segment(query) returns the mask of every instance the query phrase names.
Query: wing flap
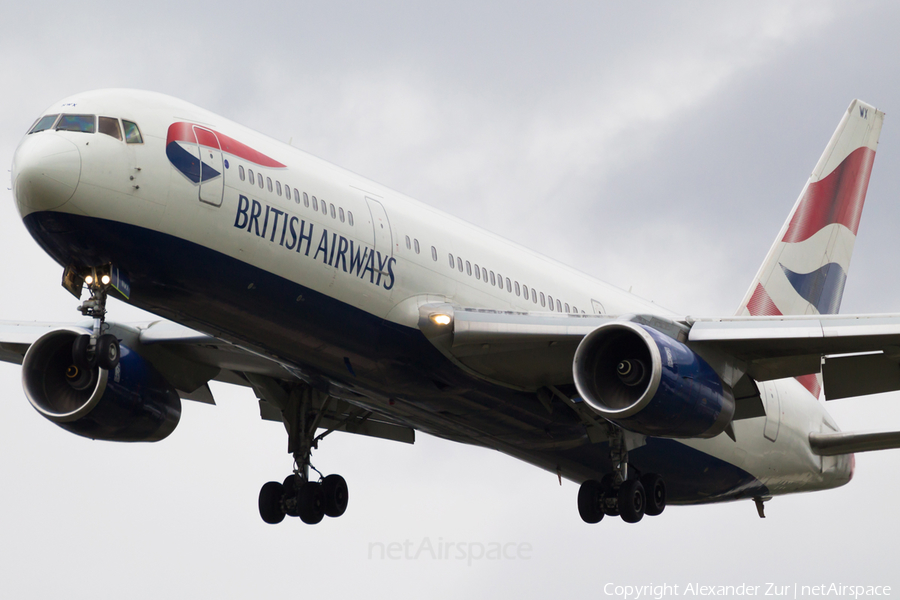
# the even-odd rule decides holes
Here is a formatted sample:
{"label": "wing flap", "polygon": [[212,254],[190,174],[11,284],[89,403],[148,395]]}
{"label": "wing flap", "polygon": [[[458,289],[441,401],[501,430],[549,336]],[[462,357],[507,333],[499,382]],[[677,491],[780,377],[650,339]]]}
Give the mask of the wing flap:
{"label": "wing flap", "polygon": [[871,354],[831,357],[826,357],[822,367],[822,371],[826,400],[831,400],[894,391],[900,389],[900,362],[895,355],[883,352]]}
{"label": "wing flap", "polygon": [[[869,353],[886,353],[888,357],[894,348],[900,347],[900,314],[881,315],[834,315],[755,317],[737,317],[718,319],[690,319],[686,321],[691,326],[688,341],[693,347],[714,349],[744,363],[746,373],[758,381],[784,378],[819,372],[823,361],[833,365],[832,385],[842,384],[849,391],[851,374],[848,369],[852,364],[832,355],[843,355]],[[880,385],[889,387],[868,393],[900,389],[900,377],[893,380],[888,376],[888,368],[881,364],[878,370],[884,374]],[[880,359],[869,359],[859,362],[874,370]],[[826,395],[832,398],[826,382]],[[861,395],[862,391],[848,395]]]}

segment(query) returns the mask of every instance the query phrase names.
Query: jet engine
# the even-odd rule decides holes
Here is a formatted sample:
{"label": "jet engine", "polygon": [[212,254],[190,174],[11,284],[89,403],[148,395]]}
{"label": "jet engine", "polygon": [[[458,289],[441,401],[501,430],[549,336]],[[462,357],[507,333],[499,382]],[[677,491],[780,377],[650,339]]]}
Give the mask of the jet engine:
{"label": "jet engine", "polygon": [[652,328],[631,322],[606,323],[585,336],[576,350],[573,367],[575,385],[584,402],[603,417],[627,430],[651,436],[673,438],[711,438],[722,432],[732,420],[735,408],[733,394],[710,365],[684,344]]}
{"label": "jet engine", "polygon": [[144,358],[124,345],[120,345],[120,359],[115,369],[108,370],[97,367],[80,369],[73,360],[73,345],[76,339],[87,332],[79,329],[58,329],[45,334],[31,345],[24,358],[22,373],[25,394],[34,408],[45,417],[70,432],[93,439],[128,442],[161,440],[173,431],[180,419],[181,403],[178,393]]}

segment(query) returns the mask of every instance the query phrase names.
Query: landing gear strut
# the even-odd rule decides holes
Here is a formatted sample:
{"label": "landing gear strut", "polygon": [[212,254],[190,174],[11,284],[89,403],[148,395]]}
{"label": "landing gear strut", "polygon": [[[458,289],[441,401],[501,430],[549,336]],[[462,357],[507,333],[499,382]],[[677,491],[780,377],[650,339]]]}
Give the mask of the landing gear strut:
{"label": "landing gear strut", "polygon": [[93,268],[89,274],[84,275],[83,279],[84,285],[88,288],[90,295],[78,308],[82,315],[93,318],[94,322],[92,333],[79,336],[73,344],[72,352],[73,356],[73,366],[69,369],[76,377],[79,371],[86,372],[91,370],[96,366],[108,370],[114,370],[119,363],[120,355],[119,343],[115,336],[102,333],[105,324],[106,304],[109,289],[112,282],[109,273],[103,269]]}
{"label": "landing gear strut", "polygon": [[[346,481],[339,475],[333,474],[324,477],[311,463],[311,453],[321,439],[331,431],[315,436],[316,431],[328,405],[328,398],[306,384],[295,385],[288,394],[279,388],[272,388],[275,384],[271,380],[252,382],[265,396],[267,401],[280,406],[289,438],[289,450],[294,458],[294,471],[282,482],[269,482],[262,486],[259,496],[259,512],[265,523],[274,524],[281,522],[286,515],[299,517],[304,523],[313,524],[321,522],[325,516],[340,517],[346,510],[349,496]],[[310,469],[318,474],[318,478],[314,480],[310,478]]]}
{"label": "landing gear strut", "polygon": [[663,479],[658,474],[648,473],[639,477],[628,471],[628,440],[624,431],[615,425],[610,424],[608,433],[610,450],[610,459],[613,466],[613,473],[606,475],[602,481],[589,480],[582,483],[578,496],[578,507],[581,518],[588,523],[598,523],[605,515],[620,516],[626,523],[637,523],[646,515],[655,516],[662,513],[666,504],[666,491]]}

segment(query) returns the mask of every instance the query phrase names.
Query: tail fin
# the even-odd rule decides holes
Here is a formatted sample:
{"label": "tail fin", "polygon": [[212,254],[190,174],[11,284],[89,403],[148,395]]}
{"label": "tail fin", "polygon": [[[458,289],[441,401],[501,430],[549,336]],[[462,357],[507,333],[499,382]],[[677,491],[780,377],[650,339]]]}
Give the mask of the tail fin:
{"label": "tail fin", "polygon": [[[765,259],[737,311],[738,315],[769,315],[836,314],[839,309],[883,119],[884,113],[858,100],[854,100],[843,117]],[[821,387],[816,374],[796,378],[817,398]]]}
{"label": "tail fin", "polygon": [[767,315],[836,314],[839,308],[883,120],[884,113],[858,100],[854,100],[843,117],[738,309],[737,315]]}

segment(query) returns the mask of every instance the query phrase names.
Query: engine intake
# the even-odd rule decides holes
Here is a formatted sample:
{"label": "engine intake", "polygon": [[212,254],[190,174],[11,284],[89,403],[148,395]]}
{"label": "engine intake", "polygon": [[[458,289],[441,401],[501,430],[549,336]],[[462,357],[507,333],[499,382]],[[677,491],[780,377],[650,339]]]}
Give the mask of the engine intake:
{"label": "engine intake", "polygon": [[76,338],[88,332],[78,329],[58,329],[44,335],[32,344],[25,356],[22,367],[23,386],[27,397],[34,408],[45,417],[68,431],[85,437],[110,441],[158,441],[169,435],[180,420],[181,402],[178,393],[152,366],[137,353],[120,344],[121,357],[118,365],[112,372],[98,367],[84,371],[73,364],[72,347]]}
{"label": "engine intake", "polygon": [[680,438],[711,438],[722,432],[733,419],[735,405],[733,395],[711,366],[687,346],[649,327],[630,322],[616,322],[602,325],[586,336],[576,350],[573,367],[575,385],[584,402],[604,418],[628,430],[657,437]]}

